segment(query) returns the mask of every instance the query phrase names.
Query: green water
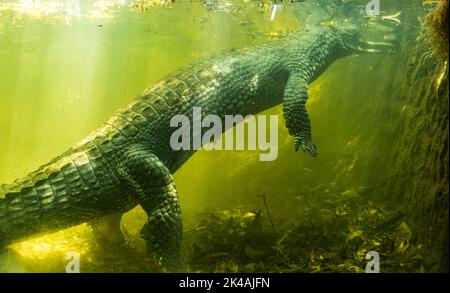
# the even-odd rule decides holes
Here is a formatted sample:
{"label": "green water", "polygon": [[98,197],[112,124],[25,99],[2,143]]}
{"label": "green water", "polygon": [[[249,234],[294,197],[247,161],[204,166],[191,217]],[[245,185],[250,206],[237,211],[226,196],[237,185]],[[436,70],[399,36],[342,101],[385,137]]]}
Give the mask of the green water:
{"label": "green water", "polygon": [[[301,152],[296,153],[283,121],[279,120],[279,147],[277,161],[260,163],[257,152],[248,151],[218,152],[199,151],[175,174],[185,225],[184,249],[193,271],[364,271],[364,254],[371,249],[379,250],[389,261],[387,271],[426,271],[421,241],[415,241],[415,226],[403,216],[402,189],[389,194],[383,187],[390,183],[385,168],[395,160],[391,148],[402,148],[396,126],[414,111],[393,87],[394,82],[404,82],[402,71],[407,69],[402,57],[407,49],[392,55],[356,55],[336,61],[310,88],[309,111],[319,155],[314,159]],[[147,87],[179,67],[207,57],[254,44],[273,41],[302,27],[305,22],[297,17],[303,3],[285,4],[272,22],[270,6],[253,1],[220,1],[219,7],[189,1],[161,4],[156,1],[0,1],[0,182],[7,183],[23,176],[75,144],[104,122],[118,109],[130,102]],[[90,228],[85,225],[15,245],[0,265],[3,271],[64,271],[68,250],[81,253],[81,271],[159,271],[156,263],[146,252],[138,233],[146,218],[139,206],[125,216],[123,222],[131,240],[127,248],[97,244]],[[410,20],[425,13],[418,0],[402,4],[389,1],[389,9],[393,12],[404,8]],[[419,33],[417,26],[406,22],[403,36],[404,46],[411,46]],[[262,230],[259,235],[248,235],[252,223]],[[282,116],[281,105],[266,112]],[[372,229],[382,229],[379,233],[371,234]]]}

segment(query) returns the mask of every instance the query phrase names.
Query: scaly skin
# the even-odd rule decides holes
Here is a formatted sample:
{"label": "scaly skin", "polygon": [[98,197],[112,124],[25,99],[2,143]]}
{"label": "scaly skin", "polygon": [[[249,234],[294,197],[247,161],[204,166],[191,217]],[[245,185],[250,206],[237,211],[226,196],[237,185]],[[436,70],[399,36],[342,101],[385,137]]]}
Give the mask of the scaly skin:
{"label": "scaly skin", "polygon": [[202,115],[213,114],[222,117],[226,114],[242,115],[255,114],[282,102],[287,127],[294,138],[296,149],[301,148],[315,157],[316,149],[311,136],[310,122],[305,107],[309,83],[322,73],[332,61],[350,51],[348,43],[357,40],[356,29],[321,27],[297,33],[283,40],[242,50],[185,67],[171,74],[147,90],[126,108],[117,112],[111,119],[81,142],[46,165],[9,185],[1,185],[0,191],[0,221],[0,247],[36,235],[69,227],[117,212],[125,212],[140,204],[148,215],[148,220],[141,233],[151,251],[156,253],[167,268],[177,271],[181,266],[182,222],[176,189],[172,175],[195,151],[174,151],[170,146],[170,137],[174,130],[169,123],[175,114],[184,114],[192,119],[192,107],[201,107]]}

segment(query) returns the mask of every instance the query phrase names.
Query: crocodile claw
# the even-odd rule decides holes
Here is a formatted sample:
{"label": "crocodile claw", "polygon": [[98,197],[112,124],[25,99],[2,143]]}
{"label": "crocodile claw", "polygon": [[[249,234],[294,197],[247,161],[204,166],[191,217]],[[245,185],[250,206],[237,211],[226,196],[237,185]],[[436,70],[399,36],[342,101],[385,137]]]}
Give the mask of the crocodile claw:
{"label": "crocodile claw", "polygon": [[385,20],[393,22],[397,24],[401,24],[401,19],[400,21],[399,16],[401,16],[401,12],[398,12],[395,14],[387,16],[384,16],[383,15],[382,20]]}
{"label": "crocodile claw", "polygon": [[312,157],[316,157],[317,153],[316,147],[311,138],[310,135],[303,134],[299,134],[295,136],[295,149],[297,152],[300,147],[304,152],[308,152]]}

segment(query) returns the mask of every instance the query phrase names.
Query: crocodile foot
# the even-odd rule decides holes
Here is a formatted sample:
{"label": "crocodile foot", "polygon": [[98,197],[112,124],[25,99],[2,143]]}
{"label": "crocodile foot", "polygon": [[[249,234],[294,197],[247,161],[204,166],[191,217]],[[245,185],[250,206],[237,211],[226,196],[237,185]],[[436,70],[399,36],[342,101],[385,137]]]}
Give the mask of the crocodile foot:
{"label": "crocodile foot", "polygon": [[187,266],[185,262],[182,254],[180,248],[176,246],[170,245],[172,241],[168,241],[168,243],[162,244],[157,240],[158,236],[161,237],[161,235],[157,235],[154,228],[147,222],[143,227],[141,231],[141,237],[148,243],[147,249],[148,253],[158,260],[158,262],[164,272],[184,272],[188,270]]}
{"label": "crocodile foot", "polygon": [[300,133],[302,134],[295,135],[294,142],[295,140],[295,148],[296,152],[300,148],[305,152],[309,153],[312,157],[316,157],[317,153],[316,147],[312,140],[310,135]]}

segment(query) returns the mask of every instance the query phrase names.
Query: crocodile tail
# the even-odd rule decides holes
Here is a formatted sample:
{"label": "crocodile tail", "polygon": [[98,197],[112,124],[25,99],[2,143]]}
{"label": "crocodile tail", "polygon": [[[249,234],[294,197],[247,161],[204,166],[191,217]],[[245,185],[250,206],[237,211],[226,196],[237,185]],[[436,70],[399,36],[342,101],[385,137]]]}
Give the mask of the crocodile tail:
{"label": "crocodile tail", "polygon": [[42,184],[44,182],[37,182],[34,184],[23,182],[28,180],[21,179],[22,183],[17,181],[15,183],[7,185],[2,185],[0,188],[0,212],[0,247],[10,244],[23,237],[39,232],[40,209],[39,205],[41,200],[39,195],[36,191],[36,187]]}
{"label": "crocodile tail", "polygon": [[118,183],[114,176],[107,175],[113,172],[109,169],[100,169],[99,165],[108,168],[102,156],[89,157],[86,152],[75,149],[71,149],[61,155],[35,171],[9,185],[0,185],[0,248],[7,245],[33,237],[77,225],[91,220],[95,217],[103,216],[109,213],[118,212],[118,205],[111,203],[111,197],[101,197],[108,193],[108,189],[101,186],[99,181],[108,187]]}
{"label": "crocodile tail", "polygon": [[0,186],[0,248],[13,243],[47,231],[57,229],[60,225],[58,221],[62,223],[67,215],[64,211],[68,201],[69,188],[60,170],[50,170],[45,166],[23,178],[15,181],[13,184],[3,185]]}
{"label": "crocodile tail", "polygon": [[2,244],[3,232],[4,228],[2,227],[6,226],[5,220],[5,200],[4,198],[5,194],[3,185],[0,185],[0,249],[3,245]]}
{"label": "crocodile tail", "polygon": [[8,193],[9,186],[4,184],[3,184],[1,185],[0,186],[0,248],[7,244],[7,232],[8,228],[7,213],[6,196]]}

